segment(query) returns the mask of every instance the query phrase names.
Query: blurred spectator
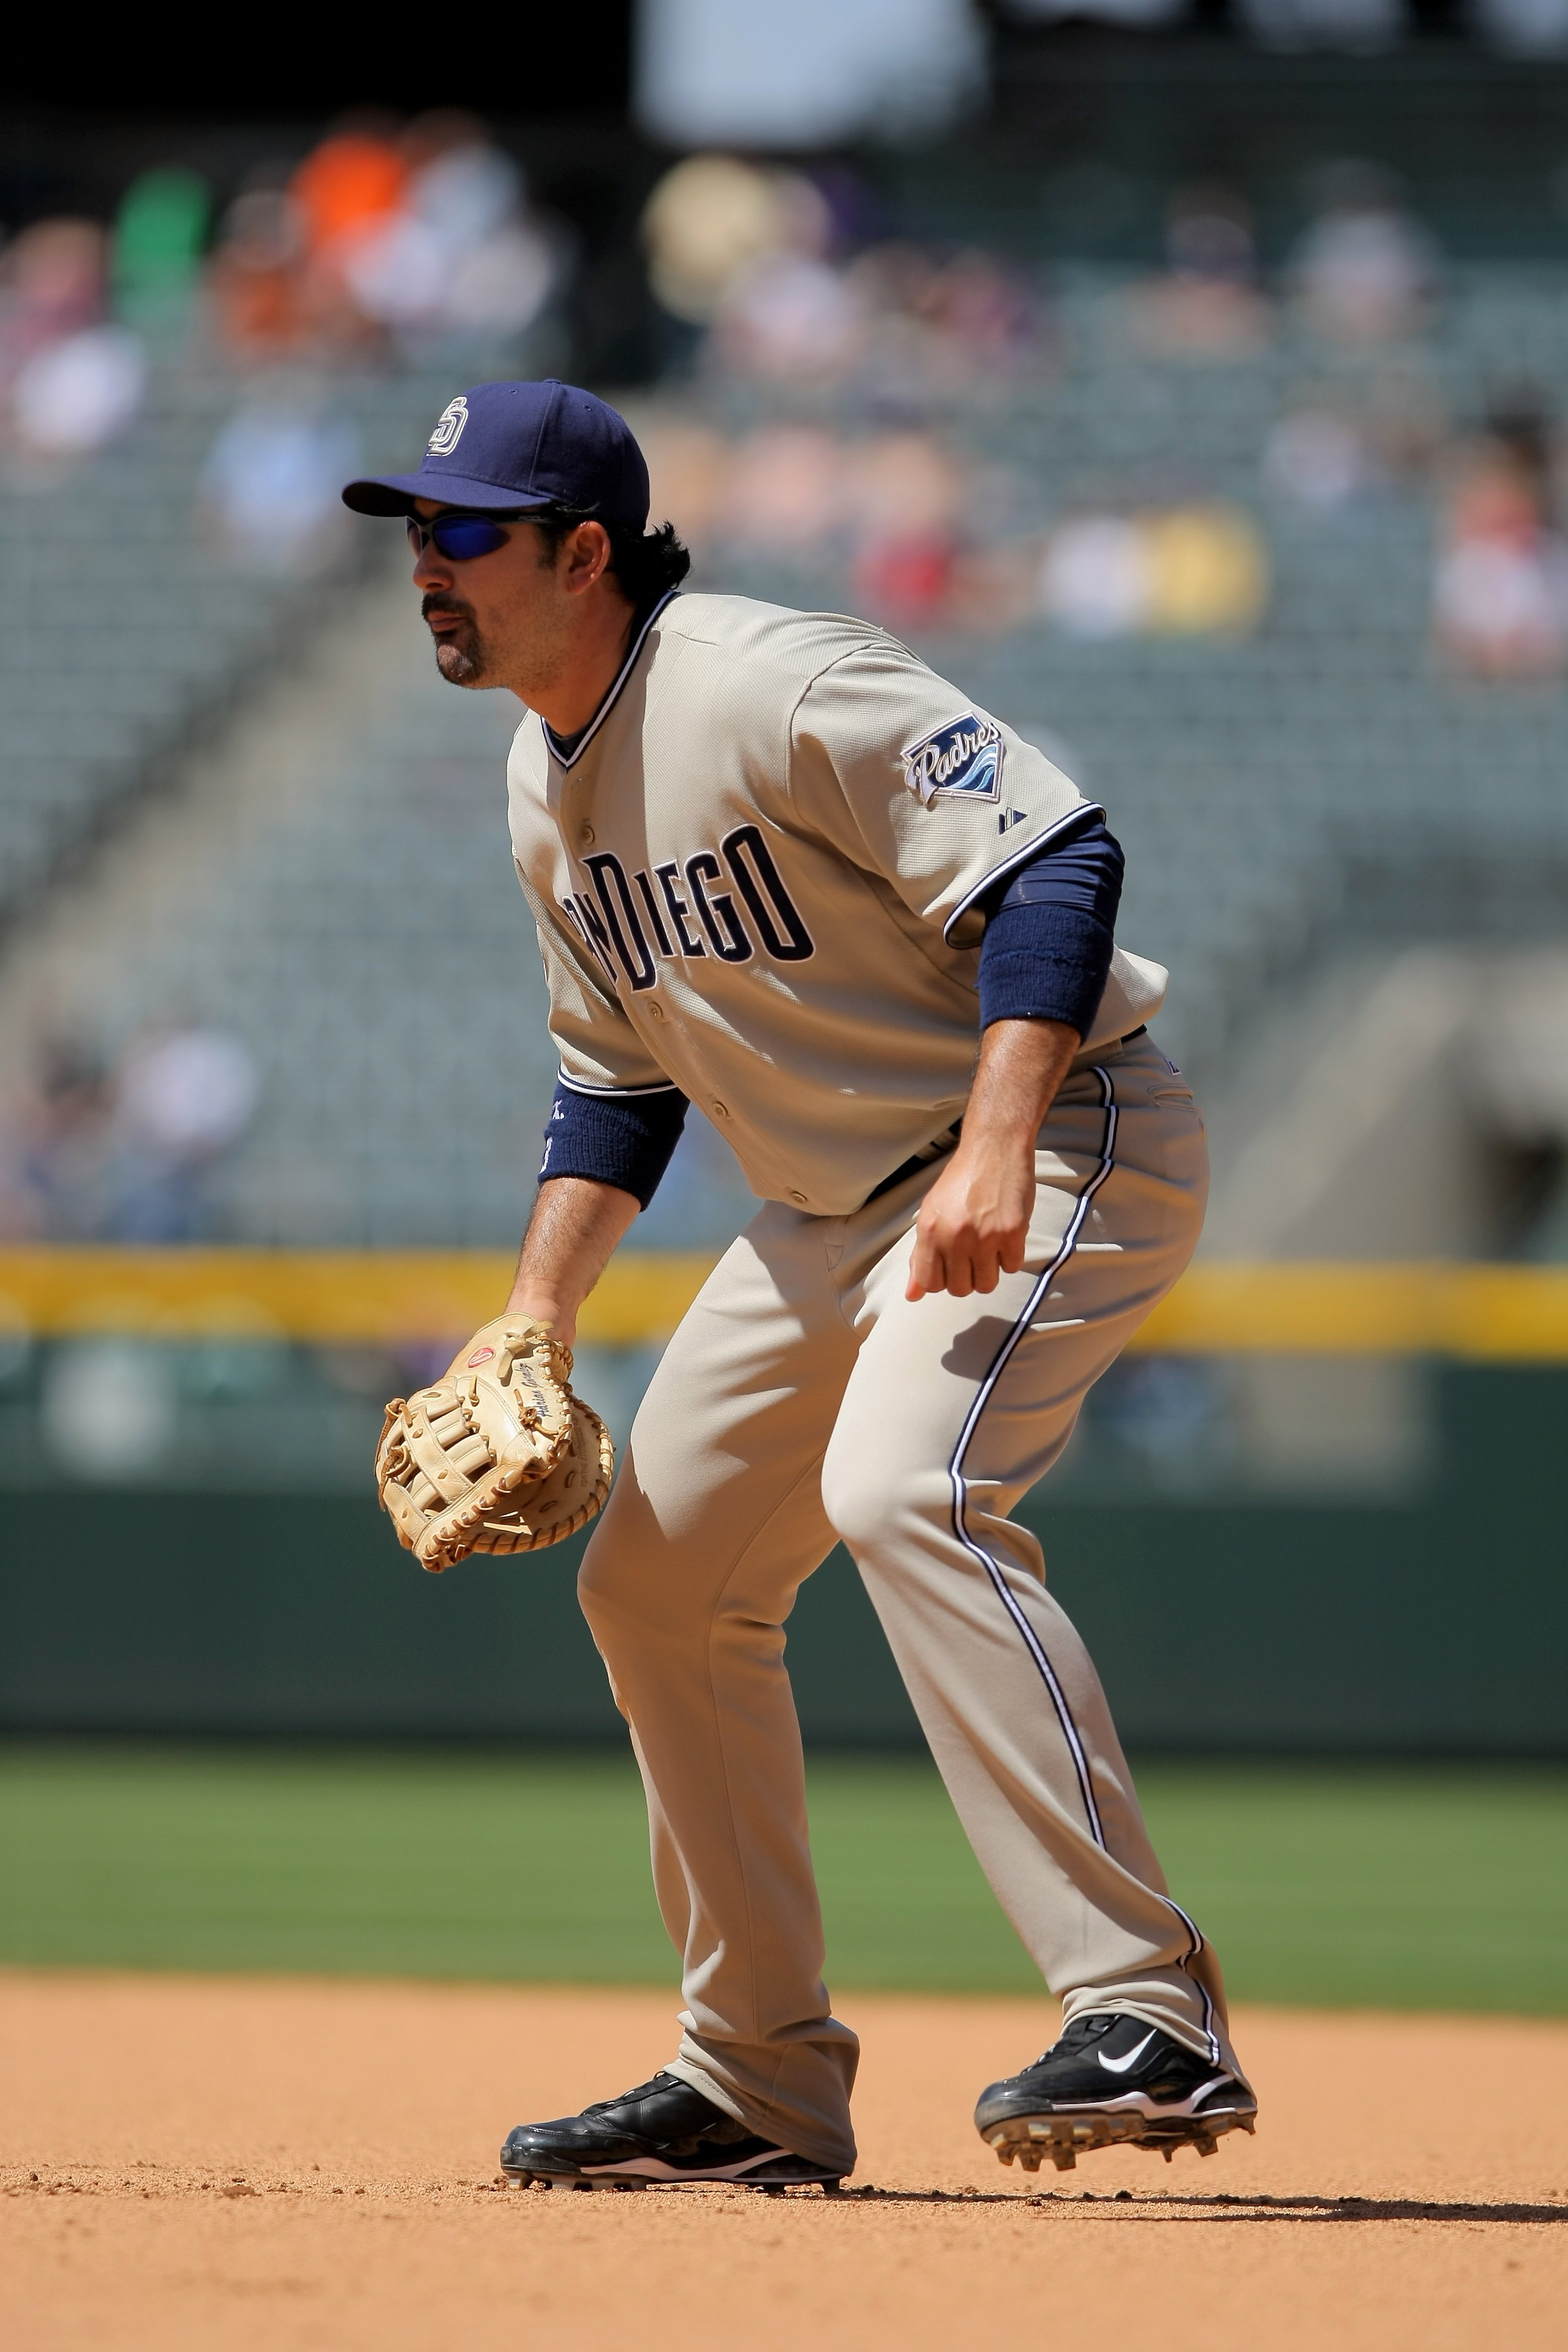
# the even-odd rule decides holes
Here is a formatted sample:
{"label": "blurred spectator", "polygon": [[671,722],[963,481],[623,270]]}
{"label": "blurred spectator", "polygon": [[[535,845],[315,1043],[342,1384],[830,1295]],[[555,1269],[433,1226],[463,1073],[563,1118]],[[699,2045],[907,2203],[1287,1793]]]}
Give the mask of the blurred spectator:
{"label": "blurred spectator", "polygon": [[10,375],[34,353],[100,321],[104,313],[106,284],[106,240],[96,223],[74,218],[54,218],[34,224],[16,236],[0,262],[0,373]]}
{"label": "blurred spectator", "polygon": [[650,515],[658,520],[672,520],[682,540],[700,555],[715,529],[730,483],[731,450],[723,436],[711,427],[658,412],[647,417],[633,414],[631,419],[648,464],[650,476]]}
{"label": "blurred spectator", "polygon": [[850,453],[845,478],[847,510],[857,534],[853,577],[857,595],[873,617],[898,626],[915,626],[935,620],[944,605],[952,580],[958,548],[957,520],[963,478],[952,457],[928,434],[905,431],[858,446]]}
{"label": "blurred spectator", "polygon": [[419,117],[400,132],[391,121],[360,119],[333,131],[294,173],[287,186],[256,186],[231,208],[210,279],[220,339],[243,364],[263,364],[298,354],[328,359],[336,350],[363,355],[389,343],[421,352],[446,336],[510,338],[539,317],[562,270],[559,239],[526,214],[522,174],[470,116],[447,111]]}
{"label": "blurred spectator", "polygon": [[1166,222],[1167,274],[1134,290],[1130,298],[1134,331],[1151,349],[1194,359],[1228,359],[1254,352],[1269,339],[1271,313],[1255,281],[1256,259],[1249,208],[1237,194],[1222,186],[1195,186],[1179,191],[1171,203]]}
{"label": "blurred spectator", "polygon": [[490,142],[485,126],[478,118],[456,110],[440,110],[419,117],[406,128],[402,143],[410,175],[405,199],[407,209],[426,219],[453,247],[467,248],[480,242],[511,219],[522,198],[522,175],[516,163]]}
{"label": "blurred spectator", "polygon": [[0,263],[0,380],[8,405],[8,436],[20,457],[49,467],[104,446],[129,424],[141,407],[147,365],[142,343],[126,329],[104,324],[107,244],[102,229],[89,221],[58,217],[36,224],[18,235]]}
{"label": "blurred spectator", "polygon": [[644,212],[643,231],[653,289],[667,312],[688,326],[710,328],[710,362],[738,375],[784,382],[836,382],[849,375],[879,407],[910,412],[931,394],[981,395],[1044,348],[1038,305],[1026,282],[994,256],[968,248],[942,260],[899,241],[876,245],[846,262],[835,249],[872,225],[874,212],[856,183],[825,173],[823,185],[801,173],[767,169],[722,155],[698,155],[675,166],[658,184]]}
{"label": "blurred spectator", "polygon": [[1440,386],[1421,355],[1406,347],[1396,355],[1383,352],[1373,369],[1357,372],[1353,399],[1347,398],[1343,384],[1306,393],[1276,421],[1266,446],[1262,474],[1268,488],[1297,504],[1326,511],[1342,509],[1379,488],[1426,477],[1446,437],[1446,425]]}
{"label": "blurred spectator", "polygon": [[962,463],[931,433],[907,429],[845,442],[819,425],[764,425],[732,444],[711,428],[657,415],[638,425],[649,458],[654,514],[670,516],[698,548],[759,553],[835,570],[847,561],[855,606],[895,626],[933,624],[990,631],[1025,620],[1033,607],[1037,543],[1015,538],[1017,484],[1006,471]]}
{"label": "blurred spectator", "polygon": [[133,1041],[114,1071],[81,1036],[65,1031],[44,1038],[37,1051],[30,1088],[8,1122],[16,1140],[0,1183],[0,1230],[16,1238],[168,1242],[194,1239],[203,1224],[204,1178],[250,1124],[260,1087],[254,1060],[242,1042],[225,1031],[188,1024],[146,1032]]}
{"label": "blurred spectator", "polygon": [[258,1078],[251,1054],[239,1039],[223,1030],[194,1025],[153,1032],[135,1041],[120,1067],[118,1110],[121,1126],[129,1140],[167,1158],[186,1160],[208,1159],[237,1139],[250,1121],[258,1096]]}
{"label": "blurred spectator", "polygon": [[753,263],[736,277],[719,307],[714,331],[713,356],[739,373],[782,379],[837,379],[855,371],[879,404],[908,408],[931,393],[973,395],[994,389],[1035,351],[1038,320],[1028,289],[993,257],[968,249],[942,262],[905,245],[871,248],[845,269],[808,252],[781,252]]}
{"label": "blurred spectator", "polygon": [[817,158],[813,161],[808,186],[815,200],[826,208],[827,227],[814,249],[849,252],[860,250],[888,234],[888,219],[883,198],[862,176],[844,162]]}
{"label": "blurred spectator", "polygon": [[297,352],[307,335],[309,323],[303,272],[304,225],[300,209],[281,188],[257,186],[240,194],[229,209],[207,279],[219,340],[239,364],[267,364]]}
{"label": "blurred spectator", "polygon": [[1436,256],[1429,236],[1400,206],[1388,176],[1370,165],[1343,164],[1326,176],[1322,209],[1301,240],[1292,272],[1307,321],[1321,334],[1352,343],[1393,340],[1415,332],[1426,323],[1436,285]]}
{"label": "blurred spectator", "polygon": [[126,1241],[174,1242],[193,1240],[201,1227],[201,1172],[237,1141],[252,1119],[259,1092],[258,1074],[249,1051],[238,1038],[223,1030],[195,1025],[150,1031],[132,1042],[120,1066],[107,1222],[108,1237]]}
{"label": "blurred spectator", "polygon": [[863,252],[850,266],[846,277],[867,318],[860,380],[867,400],[885,413],[917,411],[931,397],[980,399],[1001,392],[1017,373],[1051,355],[1045,322],[1032,289],[997,258],[967,248],[944,261],[910,245],[890,240]]}
{"label": "blurred spectator", "polygon": [[942,621],[949,627],[990,634],[1015,628],[1029,621],[1037,607],[1038,540],[995,544],[960,544],[952,558]]}
{"label": "blurred spectator", "polygon": [[408,171],[392,120],[372,112],[349,117],[307,157],[290,180],[289,193],[300,216],[307,252],[313,257],[337,256],[344,247],[399,211]]}
{"label": "blurred spectator", "polygon": [[541,315],[560,275],[560,257],[549,236],[536,224],[518,217],[505,222],[465,256],[455,268],[434,328],[458,335],[511,337],[523,333]]}
{"label": "blurred spectator", "polygon": [[16,373],[12,391],[13,418],[17,444],[25,454],[46,459],[68,458],[91,452],[110,441],[132,422],[141,407],[146,382],[146,352],[141,339],[122,327],[103,326],[84,330],[35,352]]}
{"label": "blurred spectator", "polygon": [[923,534],[910,530],[868,539],[857,552],[852,580],[858,604],[871,617],[896,630],[933,625],[942,616],[954,579],[957,550],[952,539],[935,532]]}
{"label": "blurred spectator", "polygon": [[1267,601],[1269,573],[1262,543],[1250,518],[1238,509],[1215,505],[1175,509],[1144,519],[1150,583],[1148,626],[1155,632],[1187,635],[1246,635],[1258,625]]}
{"label": "blurred spectator", "polygon": [[1245,634],[1258,624],[1267,600],[1268,575],[1263,545],[1249,518],[1237,509],[1218,506],[1198,506],[1127,518],[1106,515],[1079,517],[1060,526],[1049,540],[1040,575],[1039,594],[1042,610],[1069,634],[1090,638],[1155,633],[1182,635]]}
{"label": "blurred spectator", "polygon": [[816,188],[801,174],[764,170],[726,155],[698,154],[675,165],[657,184],[643,213],[642,228],[654,294],[670,315],[690,325],[711,324],[732,289],[753,267],[783,253],[821,257],[832,236],[832,210]]}
{"label": "blurred spectator", "polygon": [[938,268],[932,257],[920,247],[900,239],[887,239],[862,251],[849,266],[849,273],[867,311],[884,321],[900,320],[913,328],[933,301],[932,288]]}
{"label": "blurred spectator", "polygon": [[997,370],[1007,371],[1035,343],[1039,325],[1037,307],[1023,281],[995,257],[972,248],[963,250],[931,271],[914,307],[932,334],[937,373],[947,378],[992,378]]}
{"label": "blurred spectator", "polygon": [[1463,454],[1457,467],[1434,586],[1434,630],[1439,652],[1453,666],[1475,677],[1501,680],[1551,677],[1568,670],[1568,548],[1552,522],[1552,447],[1545,418],[1514,404]]}
{"label": "blurred spectator", "polygon": [[131,323],[152,327],[183,324],[199,273],[210,205],[208,184],[198,173],[176,167],[149,171],[133,181],[121,201],[113,231],[111,273],[118,311]]}
{"label": "blurred spectator", "polygon": [[1529,383],[1520,383],[1502,394],[1491,404],[1486,425],[1487,442],[1497,451],[1500,461],[1510,467],[1531,491],[1544,517],[1550,517],[1556,505],[1560,455],[1558,438],[1548,404]]}
{"label": "blurred spectator", "polygon": [[716,355],[735,373],[765,378],[837,380],[852,366],[863,347],[864,320],[854,285],[825,261],[806,255],[780,253],[755,263],[735,284],[721,306],[714,332]]}
{"label": "blurred spectator", "polygon": [[27,1086],[6,1117],[6,1162],[0,1170],[0,1231],[9,1239],[81,1239],[92,1237],[100,1228],[104,1213],[105,1179],[113,1096],[104,1062],[80,1034],[63,1029],[46,1034],[37,1046]]}
{"label": "blurred spectator", "polygon": [[287,190],[299,217],[303,245],[300,280],[305,317],[314,342],[353,352],[377,344],[381,329],[354,295],[351,274],[355,260],[401,216],[409,173],[394,119],[368,112],[350,118],[315,149],[293,174]]}
{"label": "blurred spectator", "polygon": [[347,542],[349,523],[338,492],[359,463],[358,436],[351,423],[320,414],[320,401],[308,384],[284,381],[251,400],[230,418],[212,448],[202,477],[202,514],[207,531],[227,555],[251,569],[278,574],[308,573],[329,564]]}
{"label": "blurred spectator", "polygon": [[1344,508],[1375,483],[1378,471],[1364,436],[1354,422],[1338,410],[1326,404],[1300,407],[1280,418],[1270,433],[1263,458],[1263,478],[1269,488],[1298,505],[1327,512]]}
{"label": "blurred spectator", "polygon": [[532,322],[549,297],[557,264],[548,237],[522,216],[523,178],[515,163],[489,142],[480,123],[467,115],[442,112],[411,124],[404,144],[410,165],[395,206],[346,236],[339,247],[342,274],[350,292],[364,315],[405,339],[438,336],[444,332],[515,335]]}
{"label": "blurred spectator", "polygon": [[844,463],[839,446],[827,433],[813,428],[782,425],[763,428],[747,437],[735,453],[728,473],[721,517],[724,535],[738,544],[782,551],[805,551],[822,546],[844,523]]}
{"label": "blurred spectator", "polygon": [[1148,553],[1144,533],[1136,520],[1101,514],[1081,517],[1062,524],[1050,537],[1041,572],[1040,594],[1042,610],[1069,635],[1088,638],[1108,638],[1134,634],[1145,626],[1152,597]]}
{"label": "blurred spectator", "polygon": [[1405,344],[1396,349],[1378,348],[1374,365],[1363,375],[1361,418],[1368,446],[1379,465],[1392,477],[1424,477],[1447,444],[1449,430],[1444,390],[1429,353],[1417,345]]}

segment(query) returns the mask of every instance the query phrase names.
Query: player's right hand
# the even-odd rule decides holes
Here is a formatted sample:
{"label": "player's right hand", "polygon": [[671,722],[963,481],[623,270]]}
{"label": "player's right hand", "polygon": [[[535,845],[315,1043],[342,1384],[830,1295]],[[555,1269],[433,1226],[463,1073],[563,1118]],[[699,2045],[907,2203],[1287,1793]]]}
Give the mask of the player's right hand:
{"label": "player's right hand", "polygon": [[1036,1189],[1033,1136],[1024,1141],[973,1137],[966,1131],[923,1203],[916,1227],[906,1297],[912,1302],[930,1293],[945,1292],[959,1298],[994,1290],[1002,1274],[1023,1269]]}

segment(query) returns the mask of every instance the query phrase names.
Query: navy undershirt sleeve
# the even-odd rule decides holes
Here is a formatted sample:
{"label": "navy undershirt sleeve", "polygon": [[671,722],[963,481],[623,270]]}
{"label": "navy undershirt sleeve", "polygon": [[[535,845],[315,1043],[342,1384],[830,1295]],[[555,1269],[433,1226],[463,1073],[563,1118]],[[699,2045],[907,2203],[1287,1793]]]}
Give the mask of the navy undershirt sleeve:
{"label": "navy undershirt sleeve", "polygon": [[981,903],[987,919],[978,965],[982,1030],[1000,1019],[1041,1018],[1062,1022],[1086,1037],[1097,1013],[1109,973],[1124,869],[1123,852],[1098,814],[1062,842],[1053,844],[996,885],[995,892]]}
{"label": "navy undershirt sleeve", "polygon": [[613,1185],[632,1193],[647,1209],[675,1150],[689,1108],[688,1097],[675,1087],[629,1094],[587,1094],[558,1082],[545,1137],[538,1181],[577,1176]]}

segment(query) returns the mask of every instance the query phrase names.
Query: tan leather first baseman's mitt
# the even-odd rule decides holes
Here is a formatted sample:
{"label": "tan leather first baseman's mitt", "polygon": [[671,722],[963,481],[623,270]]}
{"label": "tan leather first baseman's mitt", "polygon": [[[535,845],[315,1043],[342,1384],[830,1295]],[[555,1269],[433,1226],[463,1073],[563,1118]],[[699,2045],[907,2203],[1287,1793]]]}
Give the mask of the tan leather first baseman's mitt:
{"label": "tan leather first baseman's mitt", "polygon": [[402,1543],[433,1573],[475,1552],[510,1553],[544,1548],[574,1535],[597,1513],[607,1496],[614,1467],[614,1446],[604,1423],[571,1390],[572,1352],[543,1324],[509,1313],[481,1327],[437,1383],[388,1404],[374,1464],[378,1490]]}

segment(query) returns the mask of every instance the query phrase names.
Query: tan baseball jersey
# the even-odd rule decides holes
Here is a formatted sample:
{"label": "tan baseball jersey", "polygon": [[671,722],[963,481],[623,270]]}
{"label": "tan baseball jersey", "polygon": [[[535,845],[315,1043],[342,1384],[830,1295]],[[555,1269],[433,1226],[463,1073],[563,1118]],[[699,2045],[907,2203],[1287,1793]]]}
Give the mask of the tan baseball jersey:
{"label": "tan baseball jersey", "polygon": [[[818,1213],[845,1214],[961,1115],[970,1090],[977,1043],[980,899],[1092,807],[1052,762],[876,626],[840,615],[795,612],[739,597],[692,593],[669,596],[644,624],[596,719],[564,757],[532,712],[518,728],[509,764],[510,828],[517,869],[538,924],[564,1084],[590,1095],[679,1087],[731,1140],[754,1193]],[[1088,1046],[1107,1044],[1151,1019],[1165,992],[1163,968],[1118,950]]]}

